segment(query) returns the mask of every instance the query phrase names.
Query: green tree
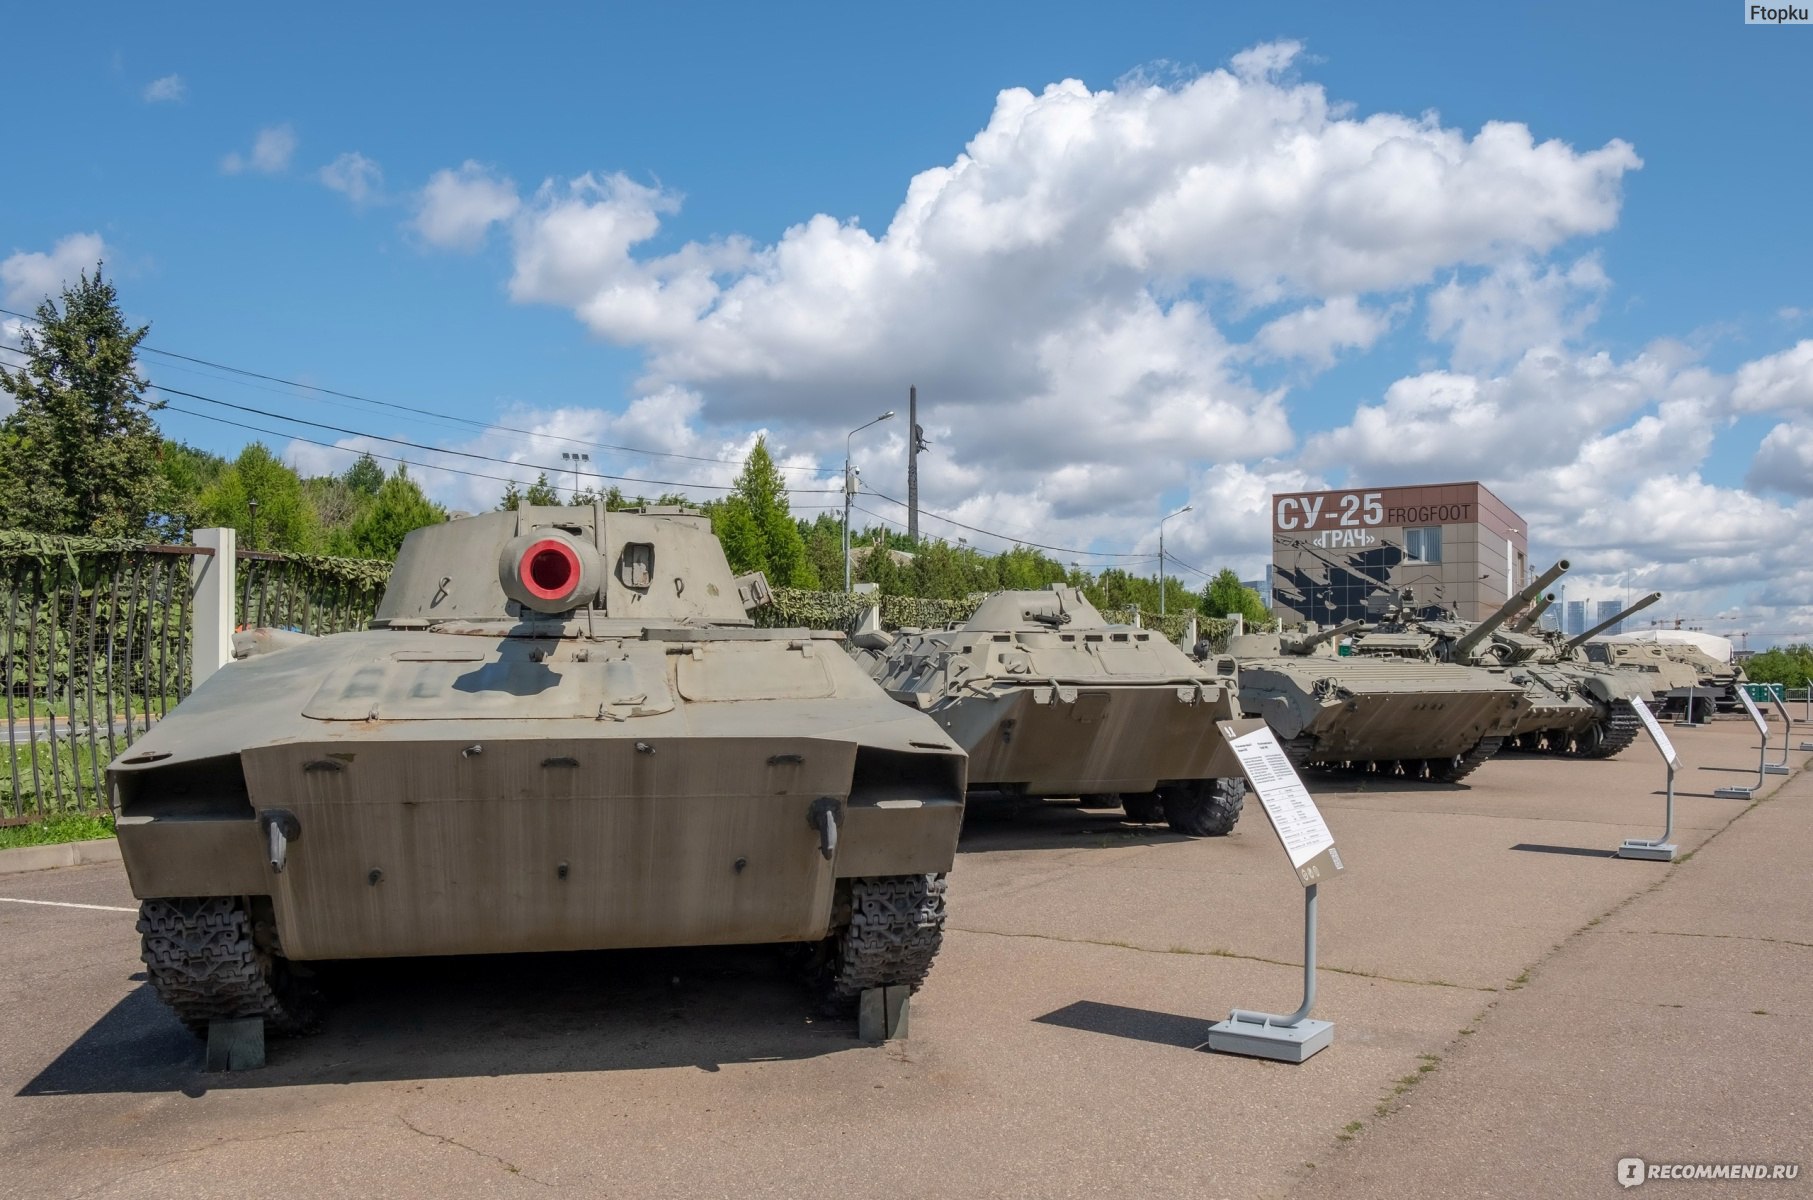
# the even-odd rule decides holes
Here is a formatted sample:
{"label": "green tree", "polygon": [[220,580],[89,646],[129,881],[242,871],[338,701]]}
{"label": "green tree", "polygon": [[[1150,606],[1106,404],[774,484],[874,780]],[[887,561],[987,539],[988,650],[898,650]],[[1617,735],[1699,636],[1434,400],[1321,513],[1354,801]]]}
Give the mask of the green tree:
{"label": "green tree", "polygon": [[1751,682],[1778,684],[1787,687],[1806,687],[1813,678],[1813,645],[1802,643],[1761,651],[1749,657],[1743,664],[1746,675]]}
{"label": "green tree", "polygon": [[1269,620],[1270,616],[1257,592],[1243,585],[1236,572],[1229,568],[1224,568],[1218,572],[1204,589],[1199,607],[1209,617],[1223,617],[1231,613],[1241,613],[1249,626]]}
{"label": "green tree", "polygon": [[[321,534],[319,518],[296,472],[278,459],[264,444],[255,442],[245,447],[234,461],[202,494],[197,505],[203,524],[234,527],[241,546],[246,549],[315,552],[320,548]],[[250,503],[257,501],[255,520]]]}
{"label": "green tree", "polygon": [[148,525],[152,536],[166,543],[186,543],[201,522],[199,501],[202,494],[227,468],[228,462],[220,456],[171,440],[165,440],[160,448],[158,490]]}
{"label": "green tree", "polygon": [[35,310],[39,325],[20,334],[27,363],[17,371],[0,368],[0,386],[17,404],[0,429],[0,524],[39,532],[127,537],[145,532],[159,497],[161,439],[150,413],[162,404],[146,398],[147,381],[138,374],[135,353],[150,327],[129,328],[119,308],[116,291],[98,266],[61,291],[61,305],[47,297]]}
{"label": "green tree", "polygon": [[758,438],[733,486],[733,494],[711,508],[714,530],[723,542],[732,566],[737,571],[762,570],[774,585],[816,588],[820,581],[796,522],[791,516],[785,483],[767,448],[765,438]]}
{"label": "green tree", "polygon": [[354,552],[359,557],[386,559],[395,557],[406,535],[415,529],[448,520],[446,511],[428,499],[402,467],[383,483],[369,509],[351,529],[351,541]]}
{"label": "green tree", "polygon": [[384,469],[370,453],[364,453],[340,478],[347,488],[366,497],[375,497],[388,477]]}
{"label": "green tree", "polygon": [[544,472],[539,474],[536,482],[529,487],[523,497],[523,503],[536,506],[557,506],[562,504],[558,491],[549,481],[547,476]]}
{"label": "green tree", "polygon": [[522,491],[514,481],[509,481],[499,503],[496,507],[496,511],[515,511],[519,509],[523,501]]}

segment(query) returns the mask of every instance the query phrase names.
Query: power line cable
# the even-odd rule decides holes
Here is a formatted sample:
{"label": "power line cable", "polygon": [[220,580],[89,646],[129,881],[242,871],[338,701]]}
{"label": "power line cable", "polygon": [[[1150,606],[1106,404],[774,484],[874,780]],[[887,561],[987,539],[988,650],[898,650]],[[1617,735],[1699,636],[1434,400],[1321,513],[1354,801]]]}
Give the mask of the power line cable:
{"label": "power line cable", "polygon": [[[740,466],[746,460],[668,452],[600,442],[549,433],[542,433],[373,398],[242,368],[147,345],[141,345],[140,349],[159,356],[204,366],[230,374],[264,381],[446,422],[450,421],[478,429],[499,431],[532,438],[543,438],[620,453]],[[826,475],[840,474],[842,468],[822,468],[795,466],[780,466],[776,469]],[[0,307],[0,313],[41,325],[37,317]]]}
{"label": "power line cable", "polygon": [[[1135,552],[1102,552],[1047,545],[1024,538],[976,527],[921,507],[920,515],[938,520],[967,531],[1034,548],[1059,553],[1090,557],[1121,559],[1135,559],[1156,557],[1151,555],[1141,555]],[[862,491],[906,509],[907,503],[865,486]]]}

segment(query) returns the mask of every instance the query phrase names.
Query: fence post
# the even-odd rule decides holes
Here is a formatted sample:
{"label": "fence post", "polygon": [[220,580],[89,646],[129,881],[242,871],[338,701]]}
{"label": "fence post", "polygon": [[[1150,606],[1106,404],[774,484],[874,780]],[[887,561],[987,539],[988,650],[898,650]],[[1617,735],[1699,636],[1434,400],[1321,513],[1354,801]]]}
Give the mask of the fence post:
{"label": "fence post", "polygon": [[213,555],[195,555],[190,560],[192,593],[192,686],[198,686],[214,672],[231,661],[232,637],[235,612],[236,532],[231,527],[196,529],[193,534],[194,545],[214,550]]}

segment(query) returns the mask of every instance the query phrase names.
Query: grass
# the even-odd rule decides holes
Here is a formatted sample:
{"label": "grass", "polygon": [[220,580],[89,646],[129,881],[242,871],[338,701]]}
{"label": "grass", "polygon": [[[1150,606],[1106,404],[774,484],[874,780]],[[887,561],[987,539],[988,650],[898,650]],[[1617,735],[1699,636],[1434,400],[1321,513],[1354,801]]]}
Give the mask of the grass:
{"label": "grass", "polygon": [[0,849],[53,844],[114,837],[114,825],[111,817],[89,813],[64,813],[30,824],[0,827]]}

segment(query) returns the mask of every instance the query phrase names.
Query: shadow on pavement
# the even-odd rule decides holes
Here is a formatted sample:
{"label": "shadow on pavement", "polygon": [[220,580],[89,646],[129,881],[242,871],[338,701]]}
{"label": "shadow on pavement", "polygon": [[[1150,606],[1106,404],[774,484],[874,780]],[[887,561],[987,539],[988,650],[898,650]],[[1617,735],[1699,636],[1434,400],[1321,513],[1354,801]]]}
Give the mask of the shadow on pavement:
{"label": "shadow on pavement", "polygon": [[1206,1044],[1212,1019],[1179,1015],[1090,1001],[1079,1001],[1034,1019],[1038,1023],[1137,1040],[1185,1049],[1196,1049]]}
{"label": "shadow on pavement", "polygon": [[1130,825],[1118,809],[1082,809],[1070,801],[1005,801],[972,799],[966,806],[958,853],[1040,849],[1073,849],[1187,841],[1192,840],[1161,825]]}
{"label": "shadow on pavement", "polygon": [[859,1048],[853,1021],[818,1017],[811,997],[775,947],[720,948],[391,960],[319,964],[327,1011],[319,1034],[269,1041],[265,1069],[232,1074],[202,1073],[203,1044],[180,1026],[147,985],[133,990],[20,1090],[20,1097],[178,1091],[193,1096],[215,1089],[679,1067],[715,1071],[724,1063],[802,1059]]}
{"label": "shadow on pavement", "polygon": [[1611,858],[1616,857],[1615,849],[1575,847],[1522,843],[1513,845],[1510,849],[1517,851],[1601,858]]}

